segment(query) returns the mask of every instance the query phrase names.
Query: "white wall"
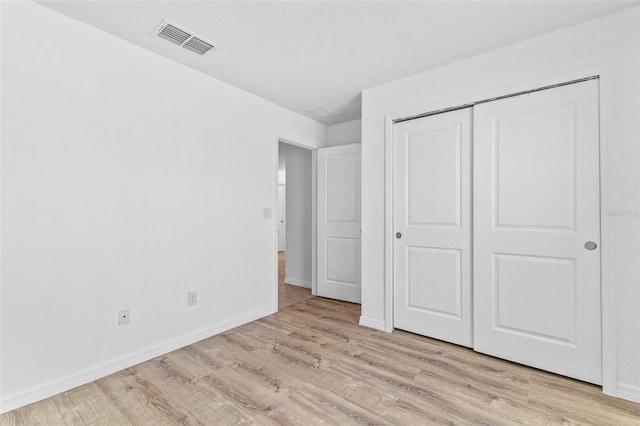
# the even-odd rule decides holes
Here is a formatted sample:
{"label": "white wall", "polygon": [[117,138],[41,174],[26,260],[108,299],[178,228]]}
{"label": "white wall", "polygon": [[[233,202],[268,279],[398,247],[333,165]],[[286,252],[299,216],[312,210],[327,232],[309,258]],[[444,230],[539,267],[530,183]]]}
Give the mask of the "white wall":
{"label": "white wall", "polygon": [[638,213],[640,189],[639,112],[639,64],[639,11],[638,7],[539,37],[466,60],[367,90],[363,94],[363,135],[362,158],[363,187],[362,226],[362,324],[384,329],[390,326],[391,318],[385,292],[385,236],[385,115],[413,114],[484,98],[487,93],[509,92],[511,88],[577,70],[603,65],[610,68],[608,87],[600,96],[607,109],[605,161],[608,167],[605,178],[609,183],[608,208],[630,215],[603,215],[604,227],[609,229],[611,238],[603,248],[603,256],[608,256],[611,269],[605,278],[616,290],[605,295],[605,300],[613,297],[616,359],[612,382],[607,391],[629,399],[640,401],[640,265],[640,231]]}
{"label": "white wall", "polygon": [[285,283],[311,288],[312,283],[312,178],[312,151],[307,149],[284,143],[280,143],[280,150],[285,152],[286,160],[286,218],[287,222],[286,243],[286,260]]}
{"label": "white wall", "polygon": [[[21,2],[2,2],[2,93],[1,224],[2,228],[1,373],[1,410],[6,411],[107,374],[277,310],[274,219],[263,220],[263,207],[274,208],[275,134],[287,134],[289,139],[316,147],[325,146],[327,127],[38,5]],[[131,308],[131,325],[117,326],[117,310]],[[198,305],[187,308],[187,294],[191,290],[199,291]]]}
{"label": "white wall", "polygon": [[362,139],[362,120],[360,119],[328,126],[328,146],[336,146],[360,143]]}

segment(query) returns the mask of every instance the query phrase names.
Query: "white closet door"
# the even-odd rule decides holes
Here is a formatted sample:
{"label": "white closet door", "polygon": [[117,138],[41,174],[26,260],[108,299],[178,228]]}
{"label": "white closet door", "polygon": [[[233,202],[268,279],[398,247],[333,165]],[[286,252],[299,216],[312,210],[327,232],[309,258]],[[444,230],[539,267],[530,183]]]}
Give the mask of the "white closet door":
{"label": "white closet door", "polygon": [[600,266],[599,229],[599,139],[598,82],[594,80],[475,106],[474,124],[474,347],[478,351],[597,384],[601,383],[601,327]]}
{"label": "white closet door", "polygon": [[472,346],[471,278],[471,108],[399,123],[394,127],[394,327],[466,346]]}
{"label": "white closet door", "polygon": [[360,144],[349,145],[319,149],[317,153],[317,192],[318,196],[317,209],[317,295],[330,298],[357,303],[361,302],[360,269],[360,257],[361,151]]}

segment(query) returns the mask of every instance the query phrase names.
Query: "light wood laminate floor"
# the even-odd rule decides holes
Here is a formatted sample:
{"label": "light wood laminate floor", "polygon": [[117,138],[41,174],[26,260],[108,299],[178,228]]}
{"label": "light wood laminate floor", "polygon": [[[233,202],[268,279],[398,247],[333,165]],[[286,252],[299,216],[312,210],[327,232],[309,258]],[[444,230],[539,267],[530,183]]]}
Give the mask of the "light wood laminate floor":
{"label": "light wood laminate floor", "polygon": [[312,297],[311,290],[312,289],[288,284],[284,283],[285,275],[286,256],[285,252],[278,252],[278,277],[279,281],[278,286],[278,295],[279,309],[281,309],[296,303],[303,301]]}
{"label": "light wood laminate floor", "polygon": [[205,425],[258,424],[341,425],[364,424],[424,425],[640,425],[640,405],[603,395],[598,387],[475,353],[471,350],[401,331],[386,333],[358,326],[359,305],[314,297],[283,309],[277,313],[45,400],[0,416],[0,425]]}

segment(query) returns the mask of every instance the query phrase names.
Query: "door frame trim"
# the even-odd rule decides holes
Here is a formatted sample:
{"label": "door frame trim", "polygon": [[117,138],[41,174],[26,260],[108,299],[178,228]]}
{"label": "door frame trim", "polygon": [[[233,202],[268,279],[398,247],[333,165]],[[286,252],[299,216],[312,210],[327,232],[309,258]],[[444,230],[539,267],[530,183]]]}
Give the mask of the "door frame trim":
{"label": "door frame trim", "polygon": [[279,145],[281,142],[311,151],[312,175],[311,187],[312,204],[311,209],[312,235],[311,240],[312,247],[311,254],[312,258],[311,265],[311,285],[312,295],[316,295],[317,282],[316,277],[316,261],[317,257],[316,248],[316,238],[317,202],[316,197],[317,189],[316,172],[317,148],[303,143],[297,142],[300,138],[287,135],[280,132],[274,132],[273,143],[273,147],[274,156],[272,160],[273,174],[273,193],[272,205],[274,206],[272,217],[273,265],[274,271],[272,275],[273,299],[274,312],[278,312],[278,219],[279,215],[278,202],[278,193]]}
{"label": "door frame trim", "polygon": [[613,87],[612,80],[612,64],[605,64],[583,69],[523,82],[518,84],[440,101],[385,115],[385,135],[384,232],[384,330],[390,332],[394,329],[393,318],[393,275],[394,270],[393,247],[393,176],[394,172],[393,163],[394,123],[404,118],[417,116],[440,110],[454,109],[458,106],[477,103],[482,100],[502,97],[546,87],[597,76],[599,83],[600,151],[600,199],[601,291],[602,366],[603,392],[617,397],[617,346],[615,321],[616,303],[616,293],[615,276],[611,260],[617,256],[611,242],[609,225],[604,213],[610,209],[609,194],[608,138]]}

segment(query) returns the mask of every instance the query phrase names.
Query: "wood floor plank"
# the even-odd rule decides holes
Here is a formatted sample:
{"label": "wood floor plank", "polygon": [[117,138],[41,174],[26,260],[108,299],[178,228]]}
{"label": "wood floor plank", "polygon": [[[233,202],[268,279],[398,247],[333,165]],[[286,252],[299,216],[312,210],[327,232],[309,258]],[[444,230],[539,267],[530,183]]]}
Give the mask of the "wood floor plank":
{"label": "wood floor plank", "polygon": [[141,367],[127,369],[97,381],[98,385],[120,409],[132,424],[152,423],[158,425],[195,424],[187,421],[186,416],[181,409],[176,410],[162,394],[155,384],[144,379],[139,372]]}
{"label": "wood floor plank", "polygon": [[283,309],[294,304],[301,302],[312,297],[311,290],[312,289],[288,284],[284,283],[286,264],[286,255],[284,251],[278,252],[278,305],[279,309]]}
{"label": "wood floor plank", "polygon": [[599,387],[477,353],[469,349],[401,331],[387,333],[358,326],[359,305],[314,297],[281,309],[278,313],[239,327],[88,384],[0,416],[0,425],[221,425],[244,424],[269,425],[350,425],[373,424],[408,425],[584,425],[623,426],[640,425],[640,405],[604,395]]}
{"label": "wood floor plank", "polygon": [[[533,407],[552,413],[557,417],[570,418],[581,424],[594,424],[606,426],[640,425],[640,405],[601,394],[600,389],[586,383],[535,370],[532,374],[532,383],[530,393],[530,401]],[[579,411],[574,411],[577,406],[581,407]]]}
{"label": "wood floor plank", "polygon": [[125,425],[129,423],[124,415],[94,381],[81,388],[76,388],[66,392],[56,395],[52,399],[60,411],[62,419],[66,425],[97,425],[120,424]]}
{"label": "wood floor plank", "polygon": [[61,425],[65,424],[61,414],[57,406],[52,398],[48,398],[37,403],[28,405],[22,408],[0,415],[0,425],[5,426],[23,425],[46,426],[53,424],[57,425]]}

